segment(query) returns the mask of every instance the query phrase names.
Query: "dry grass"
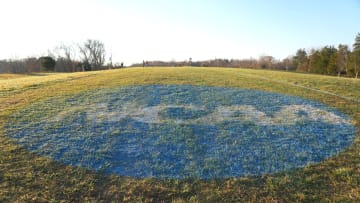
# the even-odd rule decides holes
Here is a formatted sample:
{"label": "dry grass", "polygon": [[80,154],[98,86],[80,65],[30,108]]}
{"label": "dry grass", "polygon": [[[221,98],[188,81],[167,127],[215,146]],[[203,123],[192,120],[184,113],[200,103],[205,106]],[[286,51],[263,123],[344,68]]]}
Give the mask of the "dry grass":
{"label": "dry grass", "polygon": [[[300,169],[257,177],[232,178],[223,180],[178,180],[136,179],[102,174],[75,167],[65,166],[43,157],[39,157],[16,145],[7,138],[4,131],[4,127],[7,117],[15,110],[45,98],[73,94],[92,89],[137,84],[186,84],[237,87],[256,89],[298,96],[318,101],[337,108],[351,117],[355,126],[360,129],[360,106],[359,102],[360,96],[360,80],[303,74],[242,69],[200,68],[136,68],[83,73],[61,74],[53,74],[42,76],[1,76],[0,83],[0,202],[43,202],[60,201],[73,202],[97,200],[101,201],[136,202],[307,202],[329,201],[342,202],[353,202],[360,201],[360,134],[359,130],[353,145],[339,155],[322,162]],[[302,87],[311,87],[307,89]]]}

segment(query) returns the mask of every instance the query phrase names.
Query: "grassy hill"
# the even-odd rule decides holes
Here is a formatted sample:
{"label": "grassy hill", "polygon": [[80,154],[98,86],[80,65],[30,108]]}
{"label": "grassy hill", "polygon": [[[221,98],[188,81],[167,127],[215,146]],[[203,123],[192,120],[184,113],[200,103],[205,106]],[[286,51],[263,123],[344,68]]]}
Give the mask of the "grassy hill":
{"label": "grassy hill", "polygon": [[280,201],[290,202],[313,201],[360,201],[360,131],[358,130],[354,144],[338,155],[317,164],[313,164],[302,168],[279,173],[245,177],[210,180],[188,179],[161,179],[149,178],[141,179],[103,174],[77,167],[67,166],[44,157],[38,156],[17,145],[6,136],[5,127],[8,117],[17,110],[47,98],[67,96],[90,90],[111,87],[150,84],[186,84],[253,89],[279,93],[317,101],[336,108],[349,116],[356,127],[360,130],[360,81],[355,79],[332,77],[306,74],[247,69],[201,68],[183,67],[185,68],[134,68],[93,72],[62,74],[14,75],[0,75],[0,202],[24,201],[28,202],[71,201],[111,200],[127,202],[239,202]]}

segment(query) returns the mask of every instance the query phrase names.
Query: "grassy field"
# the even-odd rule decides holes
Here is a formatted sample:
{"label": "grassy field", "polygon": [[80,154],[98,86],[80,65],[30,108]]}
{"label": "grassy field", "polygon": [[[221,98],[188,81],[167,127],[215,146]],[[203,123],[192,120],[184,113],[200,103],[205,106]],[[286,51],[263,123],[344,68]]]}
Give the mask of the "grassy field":
{"label": "grassy field", "polygon": [[360,131],[358,131],[354,143],[347,149],[338,155],[317,164],[313,164],[302,168],[279,173],[245,177],[209,180],[189,179],[163,179],[147,178],[141,179],[103,174],[77,167],[67,166],[36,155],[13,143],[5,134],[5,126],[8,118],[15,111],[47,98],[67,96],[90,90],[111,87],[150,84],[186,84],[253,89],[279,93],[300,97],[317,101],[338,109],[350,117],[355,126],[360,130],[360,80],[314,75],[294,73],[244,69],[204,68],[134,68],[93,72],[65,74],[23,75],[0,75],[0,202],[53,202],[64,201],[69,202],[90,201],[95,200],[129,202],[306,202],[330,201],[341,202],[349,202],[360,201]]}

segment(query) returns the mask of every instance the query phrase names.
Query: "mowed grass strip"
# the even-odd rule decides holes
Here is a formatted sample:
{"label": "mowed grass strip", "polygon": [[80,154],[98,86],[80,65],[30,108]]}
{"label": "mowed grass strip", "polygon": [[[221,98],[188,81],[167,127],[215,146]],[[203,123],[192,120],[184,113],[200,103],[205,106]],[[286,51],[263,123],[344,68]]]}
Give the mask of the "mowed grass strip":
{"label": "mowed grass strip", "polygon": [[[351,117],[355,126],[360,130],[360,104],[355,101],[360,99],[360,80],[294,73],[242,69],[206,68],[134,68],[93,72],[62,74],[51,74],[43,76],[24,76],[16,78],[0,80],[0,202],[24,201],[28,202],[71,201],[75,202],[96,200],[130,202],[239,202],[280,201],[289,202],[312,201],[360,201],[360,134],[359,130],[353,145],[344,152],[321,163],[282,173],[265,175],[258,177],[245,177],[204,181],[191,179],[181,180],[168,179],[163,181],[151,178],[139,179],[107,175],[75,167],[66,166],[52,161],[46,158],[37,156],[14,144],[6,137],[4,127],[8,116],[17,109],[46,98],[75,94],[87,90],[111,87],[144,84],[186,84],[257,89],[297,96],[318,101],[339,109]],[[328,94],[303,88],[301,86],[332,93]],[[352,98],[345,99],[336,95]]]}

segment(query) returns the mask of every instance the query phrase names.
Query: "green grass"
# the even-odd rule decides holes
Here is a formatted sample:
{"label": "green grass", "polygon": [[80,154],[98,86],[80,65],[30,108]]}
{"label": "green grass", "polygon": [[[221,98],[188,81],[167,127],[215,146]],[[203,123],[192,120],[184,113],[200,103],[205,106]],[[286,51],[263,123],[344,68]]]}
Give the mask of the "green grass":
{"label": "green grass", "polygon": [[0,82],[0,202],[49,202],[68,201],[73,202],[99,200],[107,201],[111,200],[125,202],[262,202],[280,201],[289,202],[329,201],[342,202],[349,202],[360,201],[360,130],[358,133],[353,145],[340,154],[325,161],[302,168],[280,173],[260,176],[211,180],[195,180],[191,179],[179,180],[170,179],[164,180],[159,180],[151,178],[139,179],[102,174],[80,168],[62,165],[45,158],[37,156],[11,142],[5,135],[4,128],[8,116],[16,110],[43,99],[74,94],[91,89],[139,84],[187,84],[250,88],[298,96],[309,99],[315,100],[339,109],[352,118],[354,125],[360,129],[360,80],[315,75],[283,72],[243,69],[205,68],[136,68],[83,73],[61,74],[52,74],[32,76],[25,75],[19,76],[9,75],[1,77]]}

